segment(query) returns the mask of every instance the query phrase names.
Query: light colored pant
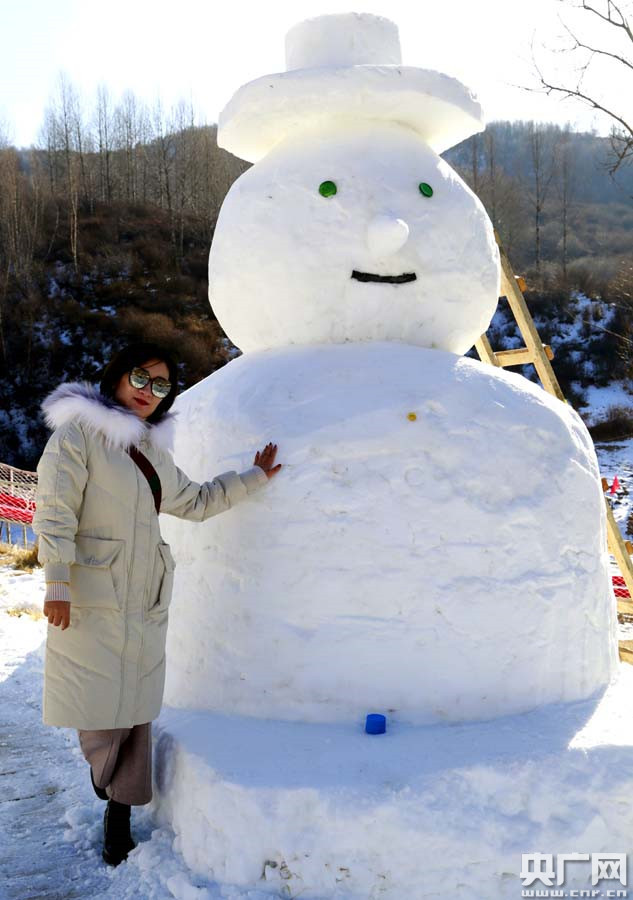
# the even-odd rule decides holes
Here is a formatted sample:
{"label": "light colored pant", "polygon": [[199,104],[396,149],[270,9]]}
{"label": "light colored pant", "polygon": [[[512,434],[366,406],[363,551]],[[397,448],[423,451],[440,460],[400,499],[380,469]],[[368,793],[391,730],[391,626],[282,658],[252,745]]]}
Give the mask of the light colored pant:
{"label": "light colored pant", "polygon": [[132,805],[144,805],[152,800],[152,772],[151,767],[152,757],[151,722],[127,728],[100,730],[79,730],[78,734],[80,746],[84,756],[91,766],[95,783],[99,787],[105,790],[109,797],[120,803]]}

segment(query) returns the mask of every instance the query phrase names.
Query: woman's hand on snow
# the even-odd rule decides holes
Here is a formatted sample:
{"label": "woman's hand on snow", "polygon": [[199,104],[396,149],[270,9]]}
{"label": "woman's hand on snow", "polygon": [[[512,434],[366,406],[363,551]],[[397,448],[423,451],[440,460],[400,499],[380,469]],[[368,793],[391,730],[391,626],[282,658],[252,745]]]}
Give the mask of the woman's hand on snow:
{"label": "woman's hand on snow", "polygon": [[68,584],[51,582],[47,584],[43,610],[44,615],[48,620],[49,624],[56,626],[60,625],[63,631],[70,625],[70,592]]}
{"label": "woman's hand on snow", "polygon": [[257,451],[255,455],[254,464],[260,467],[267,475],[269,479],[280,470],[282,464],[273,465],[277,449],[277,444],[268,443],[262,452]]}

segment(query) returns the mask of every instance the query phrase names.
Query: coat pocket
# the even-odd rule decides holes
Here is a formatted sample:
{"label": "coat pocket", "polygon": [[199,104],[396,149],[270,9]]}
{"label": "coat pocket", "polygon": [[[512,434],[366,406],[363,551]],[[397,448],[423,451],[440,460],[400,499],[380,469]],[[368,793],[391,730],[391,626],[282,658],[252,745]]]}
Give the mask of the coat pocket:
{"label": "coat pocket", "polygon": [[174,578],[175,563],[168,543],[158,543],[155,567],[154,589],[150,601],[150,613],[161,613],[167,609],[171,601]]}
{"label": "coat pocket", "polygon": [[101,608],[120,609],[125,573],[125,542],[121,540],[98,538],[78,534],[75,539],[76,551],[76,561],[70,568],[70,580],[71,602],[81,608],[97,607]]}

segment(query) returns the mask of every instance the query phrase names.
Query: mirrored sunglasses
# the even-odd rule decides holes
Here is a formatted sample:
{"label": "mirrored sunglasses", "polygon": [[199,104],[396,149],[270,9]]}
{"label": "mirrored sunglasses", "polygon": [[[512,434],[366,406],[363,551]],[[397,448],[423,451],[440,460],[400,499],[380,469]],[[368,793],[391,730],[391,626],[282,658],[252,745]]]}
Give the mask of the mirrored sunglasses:
{"label": "mirrored sunglasses", "polygon": [[129,381],[132,386],[137,389],[143,389],[149,382],[151,385],[151,391],[154,396],[161,399],[167,397],[173,384],[164,378],[160,377],[151,378],[149,372],[141,367],[134,367],[129,374]]}

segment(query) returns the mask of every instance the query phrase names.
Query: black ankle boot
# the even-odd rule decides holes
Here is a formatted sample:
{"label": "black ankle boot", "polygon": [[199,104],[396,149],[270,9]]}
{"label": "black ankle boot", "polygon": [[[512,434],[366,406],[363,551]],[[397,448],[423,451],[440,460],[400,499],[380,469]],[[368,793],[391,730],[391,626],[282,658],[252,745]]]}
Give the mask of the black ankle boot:
{"label": "black ankle boot", "polygon": [[93,775],[92,768],[90,768],[90,774],[92,786],[96,795],[103,800],[107,800],[108,796],[105,789],[99,787],[95,784]]}
{"label": "black ankle boot", "polygon": [[130,831],[130,822],[131,806],[109,799],[106,808],[104,816],[104,844],[102,855],[105,862],[111,865],[116,866],[126,859],[128,854],[136,845],[132,839]]}

